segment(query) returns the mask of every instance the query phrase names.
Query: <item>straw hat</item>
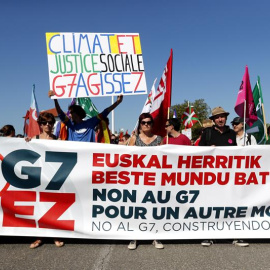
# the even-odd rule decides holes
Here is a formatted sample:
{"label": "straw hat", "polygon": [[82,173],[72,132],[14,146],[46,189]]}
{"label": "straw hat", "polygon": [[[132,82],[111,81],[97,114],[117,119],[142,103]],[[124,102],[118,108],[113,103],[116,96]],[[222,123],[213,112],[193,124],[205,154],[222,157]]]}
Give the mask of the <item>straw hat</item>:
{"label": "straw hat", "polygon": [[227,116],[229,115],[229,112],[226,112],[223,108],[219,106],[220,107],[216,107],[212,110],[212,114],[209,118],[212,120],[213,120],[215,116],[219,115],[224,114]]}

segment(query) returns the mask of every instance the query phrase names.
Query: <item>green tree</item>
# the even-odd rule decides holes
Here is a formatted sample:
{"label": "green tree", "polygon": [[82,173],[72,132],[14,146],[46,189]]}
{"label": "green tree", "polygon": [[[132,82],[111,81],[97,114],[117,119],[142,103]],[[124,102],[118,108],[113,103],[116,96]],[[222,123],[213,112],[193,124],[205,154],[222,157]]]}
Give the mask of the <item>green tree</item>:
{"label": "green tree", "polygon": [[[205,119],[209,118],[209,116],[211,112],[211,110],[209,106],[204,100],[205,99],[198,99],[193,102],[189,102],[190,106],[193,106],[195,112],[200,122],[195,123],[193,127],[191,128],[192,130],[192,137],[193,139],[197,139],[199,137],[201,128],[201,124]],[[182,115],[185,111],[188,106],[188,102],[189,101],[185,100],[182,104],[178,104],[171,106],[170,117],[173,117],[173,113],[175,109],[177,116],[177,118],[181,119]],[[182,122],[181,125],[181,130],[185,128]]]}

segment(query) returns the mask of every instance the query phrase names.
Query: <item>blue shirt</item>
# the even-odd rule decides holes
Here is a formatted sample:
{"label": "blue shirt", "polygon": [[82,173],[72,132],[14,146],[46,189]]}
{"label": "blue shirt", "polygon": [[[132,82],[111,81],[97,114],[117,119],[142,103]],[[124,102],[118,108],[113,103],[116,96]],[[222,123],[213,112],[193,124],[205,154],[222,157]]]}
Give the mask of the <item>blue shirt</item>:
{"label": "blue shirt", "polygon": [[[76,124],[69,119],[68,118],[68,121],[66,116],[62,111],[62,113],[58,115],[62,122],[66,124],[68,132],[68,141],[78,141],[91,142],[95,142],[95,133],[94,128],[99,124],[100,120],[97,116],[95,116],[80,123]],[[109,113],[106,108],[101,114],[103,118],[106,118]]]}

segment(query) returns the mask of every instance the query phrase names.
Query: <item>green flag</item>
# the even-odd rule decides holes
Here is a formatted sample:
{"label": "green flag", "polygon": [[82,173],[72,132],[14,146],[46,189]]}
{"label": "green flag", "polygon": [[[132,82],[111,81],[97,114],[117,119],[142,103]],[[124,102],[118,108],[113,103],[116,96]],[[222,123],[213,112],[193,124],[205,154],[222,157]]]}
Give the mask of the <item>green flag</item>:
{"label": "green flag", "polygon": [[93,103],[90,98],[86,97],[82,97],[84,98],[77,98],[76,100],[76,104],[81,106],[84,110],[86,112],[87,118],[91,118],[95,116],[99,113],[96,107]]}
{"label": "green flag", "polygon": [[265,144],[266,140],[266,136],[265,132],[263,104],[263,99],[261,89],[260,81],[260,77],[258,75],[258,79],[254,88],[253,93],[254,103],[255,103],[258,120],[250,127],[247,128],[247,133],[251,133],[256,139],[258,144]]}

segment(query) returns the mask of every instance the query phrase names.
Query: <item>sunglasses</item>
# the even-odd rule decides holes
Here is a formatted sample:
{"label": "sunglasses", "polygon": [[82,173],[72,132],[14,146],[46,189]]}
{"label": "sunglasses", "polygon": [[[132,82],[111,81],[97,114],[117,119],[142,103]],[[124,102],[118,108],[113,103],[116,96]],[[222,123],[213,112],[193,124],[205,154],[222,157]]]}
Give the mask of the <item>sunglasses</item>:
{"label": "sunglasses", "polygon": [[164,126],[166,127],[166,128],[172,125],[170,124]]}
{"label": "sunglasses", "polygon": [[144,125],[151,125],[152,123],[152,121],[141,121],[141,124]]}
{"label": "sunglasses", "polygon": [[240,124],[241,123],[232,123],[232,126],[236,125],[236,126]]}
{"label": "sunglasses", "polygon": [[48,125],[46,124],[53,125],[54,124],[53,121],[41,121],[41,123],[40,121],[41,125]]}

